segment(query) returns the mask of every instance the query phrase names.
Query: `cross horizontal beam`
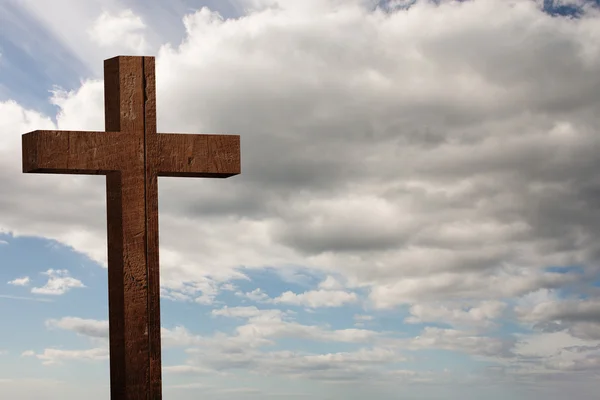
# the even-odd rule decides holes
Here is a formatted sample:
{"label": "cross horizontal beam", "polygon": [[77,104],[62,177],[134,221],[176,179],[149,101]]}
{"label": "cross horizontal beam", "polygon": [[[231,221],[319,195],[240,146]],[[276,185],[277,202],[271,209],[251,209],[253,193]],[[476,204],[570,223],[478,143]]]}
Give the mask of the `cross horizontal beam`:
{"label": "cross horizontal beam", "polygon": [[[30,173],[79,174],[100,175],[123,170],[130,163],[131,147],[137,145],[140,149],[139,154],[143,155],[143,141],[125,132],[59,131],[48,131],[38,130],[22,135],[23,165],[23,172]],[[240,135],[180,134],[158,134],[157,160],[146,160],[154,166],[157,176],[226,178],[240,173]]]}

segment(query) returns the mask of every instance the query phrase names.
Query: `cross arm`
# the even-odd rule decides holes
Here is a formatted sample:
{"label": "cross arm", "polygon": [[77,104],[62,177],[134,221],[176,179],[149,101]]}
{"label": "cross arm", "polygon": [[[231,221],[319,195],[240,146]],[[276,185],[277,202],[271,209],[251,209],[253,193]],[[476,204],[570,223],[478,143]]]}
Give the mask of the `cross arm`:
{"label": "cross arm", "polygon": [[118,132],[86,132],[64,131],[46,131],[38,130],[22,135],[22,154],[23,172],[28,173],[88,174],[93,175],[103,174],[118,169],[117,162],[122,135]]}
{"label": "cross arm", "polygon": [[174,134],[158,134],[157,172],[159,176],[182,177],[197,177],[224,178],[239,174],[241,170],[240,159],[240,135]]}

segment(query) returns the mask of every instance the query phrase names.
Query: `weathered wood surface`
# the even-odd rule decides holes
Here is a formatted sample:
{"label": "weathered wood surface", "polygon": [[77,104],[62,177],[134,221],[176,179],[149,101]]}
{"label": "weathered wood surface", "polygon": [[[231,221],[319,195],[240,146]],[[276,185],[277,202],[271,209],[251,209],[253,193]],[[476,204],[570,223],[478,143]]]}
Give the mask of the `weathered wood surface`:
{"label": "weathered wood surface", "polygon": [[156,134],[155,66],[153,57],[120,56],[104,61],[105,95],[105,132],[35,131],[22,136],[23,173],[106,174],[107,193],[108,273],[111,396],[112,400],[157,399],[162,398],[161,364],[158,201],[158,176],[226,178],[240,173],[240,136],[234,135]]}

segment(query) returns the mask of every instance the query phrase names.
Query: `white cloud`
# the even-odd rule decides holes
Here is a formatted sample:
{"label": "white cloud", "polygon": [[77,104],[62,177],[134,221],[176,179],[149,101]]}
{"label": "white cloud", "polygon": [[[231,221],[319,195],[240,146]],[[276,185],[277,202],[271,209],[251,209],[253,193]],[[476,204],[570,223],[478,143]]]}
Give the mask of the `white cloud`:
{"label": "white cloud", "polygon": [[[212,315],[247,319],[247,323],[235,328],[236,336],[232,337],[235,341],[240,340],[260,346],[269,343],[269,339],[283,338],[287,337],[329,342],[335,341],[347,343],[364,343],[378,336],[378,332],[361,329],[344,329],[332,330],[313,325],[304,325],[290,320],[289,313],[276,309],[262,309],[253,306],[249,307],[229,307],[213,310]],[[223,337],[218,340],[226,341]]]}
{"label": "white cloud", "polygon": [[552,333],[542,333],[523,335],[519,335],[519,340],[515,347],[515,353],[524,356],[551,356],[557,354],[563,349],[578,346],[584,346],[598,343],[596,340],[596,342],[579,339],[565,332],[556,332]]}
{"label": "white cloud", "polygon": [[319,289],[326,290],[338,290],[343,289],[343,286],[338,280],[331,276],[327,276],[323,281],[319,283]]}
{"label": "white cloud", "polygon": [[6,245],[10,244],[8,242],[4,240],[0,240],[0,245]]}
{"label": "white cloud", "polygon": [[65,361],[81,360],[98,361],[107,360],[109,356],[108,346],[104,348],[94,348],[83,350],[65,350],[48,348],[44,350],[43,353],[35,354],[38,359],[42,360],[42,364],[49,365],[61,364]]}
{"label": "white cloud", "polygon": [[143,32],[146,26],[141,17],[137,15],[130,9],[126,9],[115,15],[108,12],[103,12],[97,19],[94,24],[88,31],[89,34],[93,41],[104,47],[120,45],[128,50],[132,51],[134,55],[143,55],[148,49],[148,45],[144,36]]}
{"label": "white cloud", "polygon": [[267,302],[271,299],[270,298],[262,289],[258,288],[248,292],[244,293],[240,291],[236,292],[236,296],[241,297],[243,297],[255,302]]}
{"label": "white cloud", "polygon": [[562,300],[556,299],[539,303],[530,308],[518,307],[516,310],[523,320],[528,321],[564,320],[576,321],[600,321],[600,299],[564,299]]}
{"label": "white cloud", "polygon": [[[161,297],[175,301],[193,301],[198,303],[207,305],[212,303],[223,288],[218,280],[213,279],[209,277],[205,277],[199,276],[193,281],[185,279],[185,275],[181,275],[181,271],[177,271],[173,268],[173,278],[163,281],[161,287]],[[181,276],[181,280],[176,278],[177,275]],[[167,252],[167,260],[170,253]],[[179,263],[179,269],[182,267]]]}
{"label": "white cloud", "polygon": [[404,303],[411,303],[417,301],[429,301],[441,298],[450,299],[472,298],[485,299],[498,299],[523,295],[536,290],[541,287],[554,288],[578,281],[582,277],[570,274],[554,273],[520,267],[506,267],[490,271],[468,271],[468,273],[460,273],[442,272],[428,276],[408,277],[398,280],[391,284],[382,284],[374,287],[370,294],[370,299],[376,307],[387,308]]}
{"label": "white cloud", "polygon": [[557,373],[574,372],[581,374],[587,372],[595,373],[599,369],[600,349],[600,341],[578,338],[566,332],[551,332],[545,333],[523,334],[519,335],[513,351],[519,357],[510,364],[511,374],[526,376],[540,377],[548,376],[551,380]]}
{"label": "white cloud", "polygon": [[399,362],[405,360],[395,352],[389,349],[381,348],[367,350],[361,349],[352,353],[331,353],[312,356],[307,356],[305,359],[316,362],[323,361],[321,362],[344,363],[371,363],[373,362],[378,363],[382,361],[390,361]]}
{"label": "white cloud", "polygon": [[414,349],[441,349],[468,353],[473,355],[494,357],[507,356],[511,355],[511,349],[514,343],[510,340],[506,340],[474,334],[467,331],[463,331],[452,329],[444,329],[432,327],[426,327],[420,335],[410,341],[410,347]]}
{"label": "white cloud", "polygon": [[328,289],[342,287],[337,281],[329,277],[321,283],[318,290],[314,290],[301,293],[294,293],[290,291],[286,291],[277,297],[271,298],[259,288],[247,293],[237,292],[236,295],[258,303],[263,303],[286,304],[302,306],[311,308],[328,307],[339,307],[351,303],[356,303],[359,297],[354,293],[341,290],[330,290]]}
{"label": "white cloud", "polygon": [[589,299],[562,299],[557,296],[556,293],[548,290],[541,290],[526,296],[520,300],[520,304],[515,307],[515,312],[520,320],[544,331],[552,332],[559,331],[567,331],[571,334],[579,338],[600,340],[600,299],[595,298]]}
{"label": "white cloud", "polygon": [[408,323],[443,323],[455,326],[464,326],[487,327],[493,325],[495,320],[499,318],[507,307],[505,303],[498,301],[484,301],[477,304],[462,304],[458,303],[438,304],[440,303],[432,304],[427,303],[411,305],[409,312],[411,315],[404,320]]}
{"label": "white cloud", "polygon": [[236,292],[237,290],[237,286],[231,283],[226,283],[222,285],[221,285],[220,289],[224,291]]}
{"label": "white cloud", "polygon": [[[103,103],[103,91],[104,85],[103,81],[95,80],[90,80],[83,81],[81,86],[75,90],[67,91],[58,87],[54,87],[51,93],[50,103],[58,107],[60,111],[56,117],[58,125],[63,130],[81,130],[81,126],[92,127],[97,127],[98,130],[103,130],[103,113],[97,113],[97,103]],[[72,240],[88,240],[85,236],[90,234],[87,230],[82,229],[78,232],[73,232]],[[82,248],[81,243],[76,243],[78,246],[74,248]]]}
{"label": "white cloud", "polygon": [[30,282],[30,278],[26,276],[27,277],[17,278],[8,282],[8,284],[16,286],[27,286]]}
{"label": "white cloud", "polygon": [[31,289],[31,292],[35,294],[52,295],[62,295],[74,288],[84,288],[85,286],[81,281],[70,276],[69,270],[58,270],[50,269],[43,273],[49,277],[47,283],[42,287],[35,287]]}
{"label": "white cloud", "polygon": [[183,326],[177,326],[172,329],[161,328],[161,332],[162,346],[166,348],[175,347],[187,347],[195,345],[202,343],[202,338],[193,334]]}
{"label": "white cloud", "polygon": [[314,290],[298,294],[288,291],[283,293],[278,297],[271,300],[278,305],[280,303],[304,306],[312,308],[325,307],[339,307],[349,303],[355,303],[358,299],[357,295],[354,293],[338,290]]}
{"label": "white cloud", "polygon": [[85,319],[74,317],[64,317],[60,319],[50,319],[45,322],[46,326],[50,328],[56,328],[73,331],[86,336],[98,338],[108,338],[109,326],[107,320],[100,321],[102,320]]}
{"label": "white cloud", "polygon": [[89,360],[96,361],[109,359],[108,358],[109,351],[107,346],[100,348],[94,348],[83,350],[65,350],[52,348],[48,348],[39,354],[32,350],[25,351],[20,355],[23,357],[35,357],[42,361],[42,364],[49,365],[61,364],[65,361],[82,360]]}

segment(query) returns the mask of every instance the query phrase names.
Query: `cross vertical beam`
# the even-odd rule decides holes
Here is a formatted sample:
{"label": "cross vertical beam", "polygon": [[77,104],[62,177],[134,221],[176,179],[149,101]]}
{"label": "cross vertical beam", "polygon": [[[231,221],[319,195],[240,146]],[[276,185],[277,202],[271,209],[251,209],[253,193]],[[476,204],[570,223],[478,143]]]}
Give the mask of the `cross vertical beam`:
{"label": "cross vertical beam", "polygon": [[157,177],[148,159],[148,150],[156,141],[156,125],[154,79],[154,63],[148,65],[147,57],[118,57],[105,61],[105,129],[128,134],[122,139],[127,150],[120,161],[120,170],[107,173],[107,207],[109,310],[111,399],[161,399],[160,318],[159,298]]}

